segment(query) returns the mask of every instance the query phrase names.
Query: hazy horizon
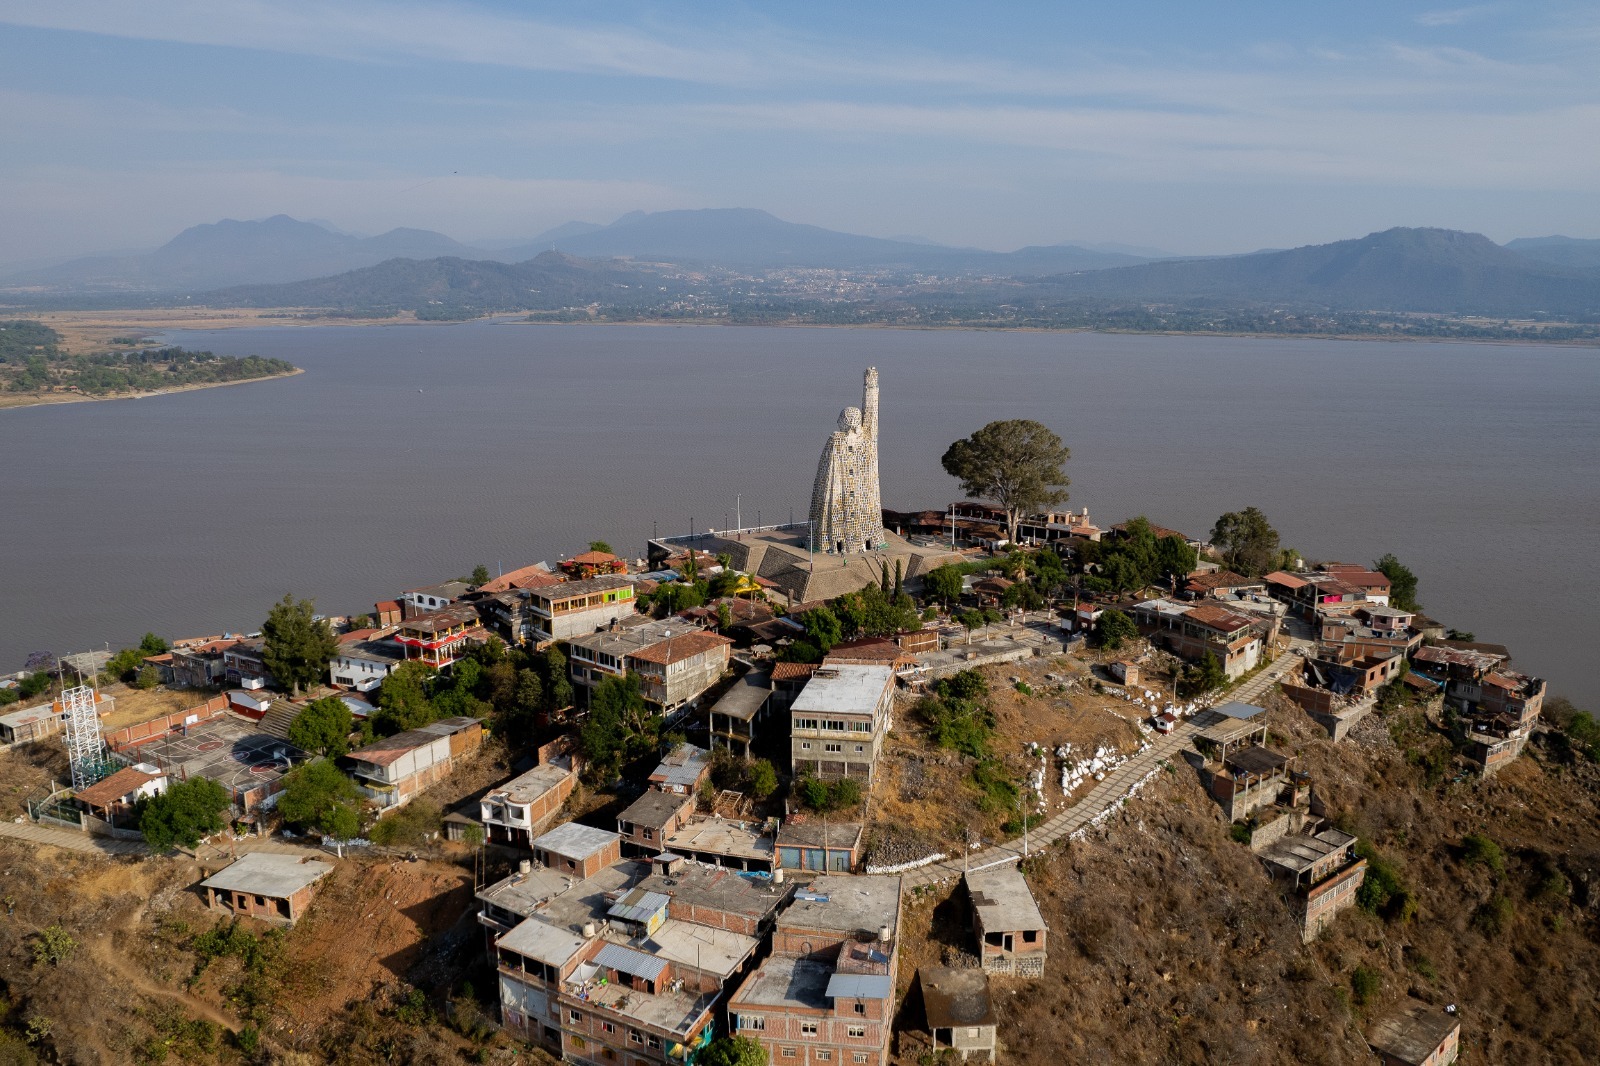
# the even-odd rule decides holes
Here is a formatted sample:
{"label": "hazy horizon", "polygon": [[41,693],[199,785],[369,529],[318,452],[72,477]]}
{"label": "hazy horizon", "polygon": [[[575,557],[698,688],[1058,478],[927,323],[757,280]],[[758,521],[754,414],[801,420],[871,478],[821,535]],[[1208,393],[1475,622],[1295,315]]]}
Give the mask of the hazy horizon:
{"label": "hazy horizon", "polygon": [[1267,5],[1029,5],[979,11],[954,3],[880,9],[829,3],[773,12],[722,2],[683,8],[634,3],[576,12],[503,2],[311,5],[307,0],[155,0],[135,7],[104,0],[0,1],[0,88],[8,150],[0,164],[0,258],[10,262],[155,247],[192,224],[287,214],[369,234],[404,226],[436,230],[465,242],[532,235],[573,219],[605,223],[632,210],[745,206],[834,230],[997,250],[1067,241],[1152,246],[1178,254],[1222,254],[1333,241],[1401,225],[1471,230],[1496,240],[1551,235],[1600,237],[1600,9],[1576,3],[1438,5],[1357,3],[1316,10]]}

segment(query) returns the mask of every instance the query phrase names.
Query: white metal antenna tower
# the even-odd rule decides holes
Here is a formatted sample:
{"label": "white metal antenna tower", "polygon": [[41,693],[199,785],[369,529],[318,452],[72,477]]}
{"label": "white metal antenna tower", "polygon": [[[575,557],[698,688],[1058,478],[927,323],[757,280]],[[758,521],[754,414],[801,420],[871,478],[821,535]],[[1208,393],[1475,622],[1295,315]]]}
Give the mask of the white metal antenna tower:
{"label": "white metal antenna tower", "polygon": [[100,779],[105,762],[103,741],[101,735],[94,690],[86,685],[64,690],[61,697],[65,715],[65,741],[71,766],[73,789],[79,791]]}

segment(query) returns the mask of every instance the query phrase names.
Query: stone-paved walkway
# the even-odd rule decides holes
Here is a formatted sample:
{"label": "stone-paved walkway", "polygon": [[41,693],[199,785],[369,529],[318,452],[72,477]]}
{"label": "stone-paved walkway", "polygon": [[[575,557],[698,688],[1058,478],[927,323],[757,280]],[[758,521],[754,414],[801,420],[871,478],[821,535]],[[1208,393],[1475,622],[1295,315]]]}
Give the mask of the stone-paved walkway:
{"label": "stone-paved walkway", "polygon": [[[1072,807],[1052,817],[1028,833],[1028,845],[1032,851],[1069,836],[1119,804],[1133,786],[1157,768],[1162,761],[1177,756],[1200,730],[1192,720],[1185,720],[1170,734],[1156,736],[1150,747],[1134,755],[1111,772]],[[919,868],[903,875],[905,888],[912,889],[960,877],[964,868],[962,859],[958,857]],[[971,854],[966,859],[965,868],[975,869],[1021,859],[1024,841],[1020,838]]]}
{"label": "stone-paved walkway", "polygon": [[72,830],[28,822],[9,822],[0,822],[0,836],[39,845],[46,845],[79,852],[109,856],[144,856],[150,853],[146,844],[141,841],[109,838]]}

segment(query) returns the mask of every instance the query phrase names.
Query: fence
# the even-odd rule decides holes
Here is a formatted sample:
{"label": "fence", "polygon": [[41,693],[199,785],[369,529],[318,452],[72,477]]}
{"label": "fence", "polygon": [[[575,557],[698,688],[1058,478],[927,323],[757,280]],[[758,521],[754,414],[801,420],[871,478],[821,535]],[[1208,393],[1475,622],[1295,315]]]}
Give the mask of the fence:
{"label": "fence", "polygon": [[201,705],[147,722],[129,726],[106,735],[103,740],[110,749],[118,751],[154,737],[163,736],[187,724],[196,724],[214,719],[227,711],[229,704],[227,696],[218,696]]}

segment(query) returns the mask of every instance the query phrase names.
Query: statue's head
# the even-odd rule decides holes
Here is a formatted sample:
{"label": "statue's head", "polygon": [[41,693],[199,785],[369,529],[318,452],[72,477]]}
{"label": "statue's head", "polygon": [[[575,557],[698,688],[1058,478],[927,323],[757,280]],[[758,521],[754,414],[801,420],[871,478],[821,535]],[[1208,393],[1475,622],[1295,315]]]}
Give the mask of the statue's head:
{"label": "statue's head", "polygon": [[842,411],[838,421],[839,430],[852,431],[860,429],[862,425],[862,411],[856,407],[847,407]]}

